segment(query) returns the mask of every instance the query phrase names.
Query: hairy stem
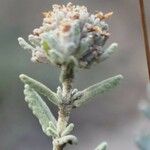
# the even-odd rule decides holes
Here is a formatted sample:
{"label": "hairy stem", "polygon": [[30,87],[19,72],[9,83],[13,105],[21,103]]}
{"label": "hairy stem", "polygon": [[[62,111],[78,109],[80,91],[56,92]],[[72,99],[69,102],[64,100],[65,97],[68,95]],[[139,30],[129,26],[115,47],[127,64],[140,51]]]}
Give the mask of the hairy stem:
{"label": "hairy stem", "polygon": [[[69,105],[70,99],[69,95],[72,88],[73,74],[73,66],[71,65],[72,66],[66,65],[65,65],[61,67],[60,81],[62,84],[62,91],[63,101],[62,103],[59,107],[58,118],[57,127],[57,131],[59,135],[60,138],[62,133],[64,131],[67,126],[69,119],[70,114],[72,107]],[[62,149],[66,146],[64,145],[58,145],[60,144],[53,143],[53,150],[64,150]]]}
{"label": "hairy stem", "polygon": [[68,108],[64,106],[60,106],[58,114],[58,119],[57,128],[60,138],[62,133],[63,132],[67,125],[69,120],[69,117],[71,109],[68,109]]}

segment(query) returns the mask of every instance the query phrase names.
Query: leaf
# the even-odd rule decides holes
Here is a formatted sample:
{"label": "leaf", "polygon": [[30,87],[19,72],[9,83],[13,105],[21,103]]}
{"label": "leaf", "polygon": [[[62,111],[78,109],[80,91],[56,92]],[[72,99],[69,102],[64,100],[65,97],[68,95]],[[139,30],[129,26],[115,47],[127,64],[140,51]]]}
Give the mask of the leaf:
{"label": "leaf", "polygon": [[49,122],[49,126],[46,130],[46,132],[48,136],[52,136],[54,138],[58,137],[57,130],[56,126],[51,122]]}
{"label": "leaf", "polygon": [[83,94],[82,91],[80,91],[76,92],[72,97],[72,100],[75,101],[81,98]]}
{"label": "leaf", "polygon": [[70,133],[73,129],[74,128],[74,124],[72,123],[70,123],[62,133],[61,136],[65,136],[69,134],[70,134]]}
{"label": "leaf", "polygon": [[30,34],[28,37],[28,39],[32,45],[34,45],[36,47],[40,47],[41,45],[41,38],[38,36]]}
{"label": "leaf", "polygon": [[107,148],[107,144],[108,143],[104,142],[98,146],[95,150],[106,150]]}
{"label": "leaf", "polygon": [[27,84],[36,91],[45,96],[53,103],[56,105],[58,105],[59,101],[59,100],[56,93],[51,90],[47,87],[41,83],[27,76],[27,75],[22,74],[19,76],[22,82],[26,84]]}
{"label": "leaf", "polygon": [[29,108],[31,109],[33,113],[38,119],[42,127],[44,133],[49,136],[49,134],[47,134],[47,128],[51,127],[49,126],[49,122],[52,122],[55,127],[57,123],[55,118],[46,104],[35,90],[30,87],[29,85],[25,84],[24,95],[25,93],[25,100],[28,104]]}
{"label": "leaf", "polygon": [[19,37],[18,40],[19,44],[23,49],[27,50],[31,51],[29,52],[35,51],[35,48],[33,47],[29,44],[21,37]]}
{"label": "leaf", "polygon": [[124,78],[123,77],[122,75],[118,75],[114,77],[113,77],[98,83],[93,85],[82,91],[80,92],[83,94],[81,98],[78,100],[74,102],[75,107],[78,107],[91,100],[91,98],[92,98],[98,94],[104,93],[105,92],[115,87],[119,84],[120,80]]}
{"label": "leaf", "polygon": [[80,42],[80,45],[79,50],[76,54],[76,57],[80,58],[83,54],[84,55],[85,52],[88,51],[88,50],[90,46],[90,44],[91,46],[93,42],[93,38],[87,37],[83,38],[82,38]]}
{"label": "leaf", "polygon": [[116,43],[112,43],[104,52],[100,57],[100,61],[103,61],[108,58],[115,52],[116,52],[117,48],[118,48],[118,44]]}

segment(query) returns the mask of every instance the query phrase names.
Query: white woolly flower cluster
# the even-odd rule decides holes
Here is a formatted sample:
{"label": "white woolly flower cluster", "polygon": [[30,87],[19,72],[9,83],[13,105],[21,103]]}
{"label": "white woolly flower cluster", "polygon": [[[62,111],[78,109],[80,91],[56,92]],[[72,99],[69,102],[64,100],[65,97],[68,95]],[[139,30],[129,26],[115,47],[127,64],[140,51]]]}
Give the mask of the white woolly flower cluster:
{"label": "white woolly flower cluster", "polygon": [[114,43],[107,49],[102,49],[109,36],[108,30],[108,26],[105,20],[111,16],[112,12],[105,14],[98,12],[94,14],[90,14],[85,6],[75,6],[70,3],[69,2],[66,6],[62,5],[53,5],[53,11],[45,12],[42,26],[38,28],[34,29],[33,34],[29,35],[28,39],[30,40],[31,45],[26,42],[23,38],[18,38],[19,44],[25,49],[27,49],[32,52],[32,61],[35,62],[47,63],[50,62],[59,66],[66,64],[72,63],[81,68],[87,68],[91,66],[95,62],[99,62],[107,58],[116,48],[118,44]]}

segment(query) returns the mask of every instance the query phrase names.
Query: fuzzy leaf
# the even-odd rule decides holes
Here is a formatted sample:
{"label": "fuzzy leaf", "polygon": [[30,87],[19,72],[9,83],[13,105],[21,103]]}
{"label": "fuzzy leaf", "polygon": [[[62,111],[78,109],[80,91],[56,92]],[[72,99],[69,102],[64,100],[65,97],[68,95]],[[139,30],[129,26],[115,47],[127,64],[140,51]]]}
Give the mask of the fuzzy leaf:
{"label": "fuzzy leaf", "polygon": [[35,48],[33,47],[24,40],[23,38],[19,37],[18,40],[19,44],[23,49],[28,50],[31,52],[35,50]]}
{"label": "fuzzy leaf", "polygon": [[74,104],[77,108],[78,107],[87,102],[91,100],[91,98],[92,98],[97,95],[105,92],[115,87],[119,84],[120,80],[124,77],[122,75],[118,75],[114,77],[113,77],[98,83],[93,85],[82,91],[80,92],[83,94],[81,98],[78,100],[74,102]]}
{"label": "fuzzy leaf", "polygon": [[100,61],[103,61],[108,58],[115,52],[116,52],[117,48],[118,48],[118,44],[116,43],[112,43],[104,52],[100,57]]}
{"label": "fuzzy leaf", "polygon": [[21,74],[20,77],[21,81],[26,84],[27,84],[36,91],[45,96],[53,103],[56,105],[58,105],[59,101],[59,100],[56,93],[52,91],[47,87],[41,83],[27,76],[28,75]]}
{"label": "fuzzy leaf", "polygon": [[49,122],[49,126],[46,130],[46,132],[48,136],[52,136],[54,138],[58,137],[57,130],[56,126],[51,122]]}
{"label": "fuzzy leaf", "polygon": [[62,97],[63,99],[62,93],[62,89],[59,85],[57,88],[57,95],[59,98],[59,100],[62,104]]}
{"label": "fuzzy leaf", "polygon": [[28,37],[28,39],[32,45],[33,44],[36,48],[37,46],[40,47],[41,43],[40,45],[41,41],[40,37],[30,34]]}
{"label": "fuzzy leaf", "polygon": [[49,122],[52,122],[55,127],[57,123],[55,118],[46,104],[35,90],[30,87],[29,85],[25,84],[25,88],[24,92],[25,96],[25,100],[28,104],[29,108],[31,109],[33,113],[38,119],[42,127],[44,133],[49,136],[47,133],[47,128],[49,128]]}
{"label": "fuzzy leaf", "polygon": [[104,142],[98,146],[95,150],[106,150],[107,148],[107,144],[108,143]]}
{"label": "fuzzy leaf", "polygon": [[62,133],[61,135],[64,136],[69,135],[67,134],[71,134],[70,133],[73,129],[74,128],[74,124],[72,122],[71,125],[70,123]]}
{"label": "fuzzy leaf", "polygon": [[54,138],[58,137],[57,132],[53,129],[49,127],[48,127],[45,132],[46,132],[46,135],[49,136],[53,137]]}
{"label": "fuzzy leaf", "polygon": [[77,100],[81,98],[83,94],[82,91],[79,91],[75,93],[72,97],[73,102],[74,101]]}
{"label": "fuzzy leaf", "polygon": [[82,38],[80,42],[80,45],[78,53],[77,52],[76,57],[81,57],[81,55],[83,55],[87,50],[88,52],[88,50],[90,46],[93,42],[93,38],[89,37],[84,37],[86,38]]}

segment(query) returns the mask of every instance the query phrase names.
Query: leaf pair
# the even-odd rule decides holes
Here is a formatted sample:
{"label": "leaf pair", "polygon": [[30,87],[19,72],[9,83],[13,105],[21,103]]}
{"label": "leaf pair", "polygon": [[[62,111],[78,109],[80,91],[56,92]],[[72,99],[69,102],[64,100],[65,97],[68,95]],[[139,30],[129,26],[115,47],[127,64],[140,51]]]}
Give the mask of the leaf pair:
{"label": "leaf pair", "polygon": [[[57,134],[56,123],[57,123],[55,118],[46,104],[42,99],[38,93],[39,93],[45,96],[54,104],[58,106],[61,102],[61,100],[57,93],[54,92],[47,87],[41,83],[27,76],[22,74],[20,77],[21,81],[25,84],[25,88],[24,92],[25,96],[25,99],[28,104],[29,108],[33,111],[33,113],[38,119],[40,123],[45,134],[49,136],[55,137],[59,136]],[[123,75],[119,75],[114,77],[113,77],[93,85],[82,91],[78,91],[81,96],[82,97],[76,100],[75,99],[74,106],[77,107],[78,107],[84,104],[89,101],[95,96],[111,89],[118,85],[118,84],[123,77],[121,76]],[[72,124],[70,124],[62,134],[61,136],[65,136],[69,134],[73,129],[74,125]]]}

